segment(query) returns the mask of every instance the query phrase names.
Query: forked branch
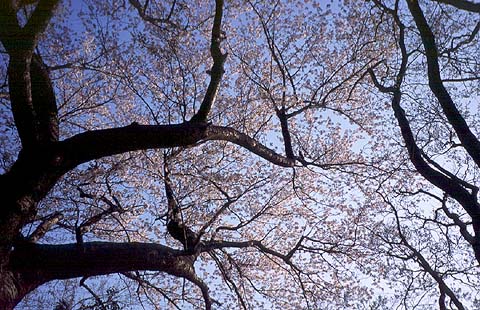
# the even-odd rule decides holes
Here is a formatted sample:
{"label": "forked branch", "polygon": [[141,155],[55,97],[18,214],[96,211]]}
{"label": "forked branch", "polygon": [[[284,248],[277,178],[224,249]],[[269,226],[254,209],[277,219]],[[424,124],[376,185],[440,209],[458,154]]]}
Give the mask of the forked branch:
{"label": "forked branch", "polygon": [[[444,86],[440,74],[439,57],[434,35],[429,25],[417,0],[407,1],[409,9],[421,36],[427,60],[429,86],[440,104],[446,117],[456,133],[464,148],[475,162],[478,167],[480,167],[480,142],[470,128],[453,101],[449,93]],[[447,1],[454,3],[460,3],[463,1]]]}

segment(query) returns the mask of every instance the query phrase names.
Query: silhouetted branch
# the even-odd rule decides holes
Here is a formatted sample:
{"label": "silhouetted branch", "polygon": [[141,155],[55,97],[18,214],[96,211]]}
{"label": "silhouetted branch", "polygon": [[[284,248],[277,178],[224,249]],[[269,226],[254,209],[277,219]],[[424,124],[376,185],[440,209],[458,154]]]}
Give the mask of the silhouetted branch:
{"label": "silhouetted branch", "polygon": [[[449,93],[444,86],[441,78],[438,60],[438,51],[434,35],[426,20],[422,10],[419,5],[417,0],[407,2],[410,11],[413,17],[420,34],[425,50],[427,60],[429,85],[431,90],[438,100],[449,122],[452,126],[465,149],[480,168],[480,142],[471,130],[453,101]],[[447,1],[454,3],[460,3],[465,1]]]}
{"label": "silhouetted branch", "polygon": [[463,0],[433,0],[439,3],[443,3],[446,4],[451,5],[459,9],[472,12],[480,13],[480,3],[477,3],[469,1]]}
{"label": "silhouetted branch", "polygon": [[215,9],[214,22],[212,30],[210,50],[211,56],[214,62],[210,71],[210,82],[200,107],[196,114],[191,118],[190,122],[206,122],[209,113],[215,101],[218,91],[221,79],[224,73],[224,63],[228,54],[222,53],[220,45],[225,36],[221,29],[222,18],[223,14],[223,0],[215,0]]}

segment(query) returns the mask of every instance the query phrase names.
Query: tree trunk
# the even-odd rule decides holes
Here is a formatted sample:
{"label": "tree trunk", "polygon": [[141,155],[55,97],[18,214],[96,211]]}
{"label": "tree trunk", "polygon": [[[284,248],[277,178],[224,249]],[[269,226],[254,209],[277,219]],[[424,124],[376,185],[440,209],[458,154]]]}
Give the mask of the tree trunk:
{"label": "tree trunk", "polygon": [[4,310],[8,310],[12,309],[30,292],[40,285],[41,283],[37,281],[30,281],[22,276],[21,274],[10,270],[9,271],[7,266],[7,270],[0,271],[0,309]]}

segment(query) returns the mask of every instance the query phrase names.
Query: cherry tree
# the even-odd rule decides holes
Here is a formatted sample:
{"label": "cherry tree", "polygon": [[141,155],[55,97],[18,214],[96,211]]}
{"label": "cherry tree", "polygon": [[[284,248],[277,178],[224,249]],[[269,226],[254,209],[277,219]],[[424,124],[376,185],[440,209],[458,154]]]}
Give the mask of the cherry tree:
{"label": "cherry tree", "polygon": [[[335,13],[316,4],[217,2],[208,5],[193,2],[85,1],[81,6],[49,0],[29,2],[15,1],[2,4],[0,38],[3,48],[3,156],[1,232],[0,304],[5,308],[13,308],[32,291],[55,280],[80,278],[63,284],[83,289],[85,300],[74,299],[78,307],[105,307],[142,305],[183,307],[187,304],[206,309],[231,305],[242,308],[256,308],[265,303],[274,307],[343,307],[358,304],[358,295],[368,296],[370,289],[358,281],[353,254],[362,235],[356,226],[367,218],[366,211],[348,200],[347,178],[341,176],[348,166],[363,164],[364,158],[352,147],[361,136],[358,130],[368,130],[370,117],[356,85],[372,61],[367,58],[357,58],[327,42],[333,38]],[[23,302],[42,308],[53,300],[27,299]],[[57,302],[57,309],[73,306],[66,296]],[[345,41],[360,55],[362,47]],[[337,59],[324,57],[338,48]],[[308,24],[305,15],[318,22]]]}
{"label": "cherry tree", "polygon": [[475,114],[468,98],[478,97],[478,5],[468,1],[381,1],[324,3],[313,1],[137,1],[10,1],[0,7],[2,56],[1,114],[2,202],[0,217],[0,304],[2,308],[109,309],[129,308],[352,309],[471,308],[478,303],[474,290],[478,283],[475,218],[477,165],[463,135],[475,142]]}

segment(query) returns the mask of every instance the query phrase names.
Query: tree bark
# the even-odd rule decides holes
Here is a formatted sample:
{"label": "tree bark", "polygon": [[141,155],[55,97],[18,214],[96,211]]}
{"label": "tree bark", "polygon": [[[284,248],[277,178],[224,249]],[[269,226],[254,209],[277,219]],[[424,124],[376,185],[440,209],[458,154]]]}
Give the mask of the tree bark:
{"label": "tree bark", "polygon": [[79,277],[86,277],[140,270],[151,270],[164,272],[171,275],[184,278],[191,281],[197,281],[193,265],[196,256],[186,255],[184,251],[176,250],[162,245],[150,243],[138,243],[134,242],[128,243],[92,242],[81,244],[46,245],[22,242],[16,244],[10,256],[10,262],[8,266],[8,271],[2,271],[0,279],[0,309],[12,309],[24,296],[37,287],[53,279],[65,279]]}

